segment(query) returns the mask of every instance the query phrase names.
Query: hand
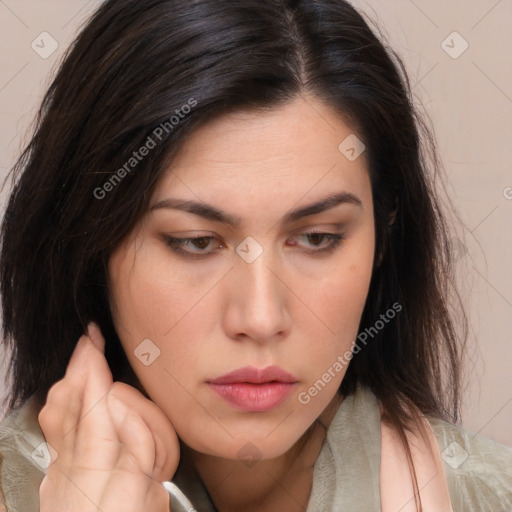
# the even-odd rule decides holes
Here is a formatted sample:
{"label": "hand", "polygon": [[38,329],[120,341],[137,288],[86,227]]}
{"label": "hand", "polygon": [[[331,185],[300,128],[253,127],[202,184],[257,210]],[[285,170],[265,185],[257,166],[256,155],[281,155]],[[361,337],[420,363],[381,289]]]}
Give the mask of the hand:
{"label": "hand", "polygon": [[40,512],[95,512],[134,511],[169,512],[169,496],[161,483],[173,477],[179,463],[179,444],[177,435],[168,419],[158,406],[146,398],[135,388],[120,382],[114,383],[110,369],[104,356],[104,339],[96,324],[89,324],[88,335],[80,338],[71,358],[64,377],[50,388],[46,403],[39,413],[38,419],[47,443],[57,452],[56,459],[49,466],[40,487]]}

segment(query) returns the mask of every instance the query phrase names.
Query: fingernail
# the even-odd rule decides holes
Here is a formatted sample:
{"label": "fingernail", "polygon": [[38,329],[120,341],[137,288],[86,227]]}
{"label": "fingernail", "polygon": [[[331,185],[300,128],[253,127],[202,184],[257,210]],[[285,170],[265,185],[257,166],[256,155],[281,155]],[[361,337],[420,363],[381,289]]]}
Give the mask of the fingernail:
{"label": "fingernail", "polygon": [[104,352],[104,348],[105,342],[98,325],[94,322],[89,322],[87,329],[87,335],[92,342],[99,351]]}
{"label": "fingernail", "polygon": [[86,333],[88,337],[91,337],[92,331],[97,327],[95,323],[92,321],[87,324],[87,329]]}

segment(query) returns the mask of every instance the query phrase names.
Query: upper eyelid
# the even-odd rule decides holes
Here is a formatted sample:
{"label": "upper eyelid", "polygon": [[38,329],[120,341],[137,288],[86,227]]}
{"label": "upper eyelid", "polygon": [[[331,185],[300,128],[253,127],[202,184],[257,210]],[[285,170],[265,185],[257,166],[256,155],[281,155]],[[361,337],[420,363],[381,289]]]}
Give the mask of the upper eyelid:
{"label": "upper eyelid", "polygon": [[[314,233],[325,234],[343,234],[348,228],[348,223],[343,223],[340,222],[336,223],[328,223],[328,227],[317,227],[316,225],[299,228],[293,231],[292,236],[298,236],[304,234]],[[190,236],[182,235],[181,232],[176,236],[164,233],[164,236],[169,238],[184,239],[191,239],[208,237],[217,238],[223,238],[210,232],[202,234],[195,234]],[[201,230],[192,230],[183,230],[183,233],[198,231],[201,232]]]}
{"label": "upper eyelid", "polygon": [[[166,239],[181,241],[191,241],[199,239],[206,238],[219,239],[220,237],[210,234],[200,234],[202,235],[188,236],[179,236],[165,235]],[[342,230],[337,230],[334,232],[332,232],[320,229],[310,229],[312,230],[301,231],[292,235],[294,237],[312,234],[333,235],[344,235],[346,231]]]}
{"label": "upper eyelid", "polygon": [[[325,238],[329,239],[329,244],[337,243],[335,241],[343,241],[346,237],[346,233],[343,231],[338,231],[334,233],[322,230],[317,228],[316,230],[312,230],[302,231],[292,236],[292,237],[297,237],[317,234],[321,235],[325,235]],[[211,235],[203,235],[191,237],[177,237],[166,235],[165,237],[170,245],[173,243],[179,247],[183,248],[187,242],[192,242],[196,240],[205,238],[209,239],[218,240],[218,237]],[[194,254],[199,255],[203,253],[208,254],[207,250],[203,250],[193,251],[195,250],[188,251],[185,249],[181,249],[182,252],[187,252],[193,256]],[[314,252],[321,252],[318,250]],[[221,242],[221,248],[223,245]]]}

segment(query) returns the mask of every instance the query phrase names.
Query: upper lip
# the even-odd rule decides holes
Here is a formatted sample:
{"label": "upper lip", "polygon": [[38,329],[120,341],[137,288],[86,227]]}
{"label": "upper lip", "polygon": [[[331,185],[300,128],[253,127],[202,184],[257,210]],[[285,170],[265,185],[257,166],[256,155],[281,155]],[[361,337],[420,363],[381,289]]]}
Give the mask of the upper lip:
{"label": "upper lip", "polygon": [[276,381],[287,383],[294,383],[298,381],[295,377],[278,366],[274,365],[261,369],[251,366],[246,366],[235,370],[215,379],[209,380],[208,383],[219,384],[223,384],[242,383],[242,382],[258,384]]}

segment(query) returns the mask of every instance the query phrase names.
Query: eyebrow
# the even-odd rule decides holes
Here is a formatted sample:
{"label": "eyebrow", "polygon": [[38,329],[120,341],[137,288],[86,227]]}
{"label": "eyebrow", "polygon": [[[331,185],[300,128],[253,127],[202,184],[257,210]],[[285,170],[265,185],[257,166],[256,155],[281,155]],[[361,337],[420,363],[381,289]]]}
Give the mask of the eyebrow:
{"label": "eyebrow", "polygon": [[[209,220],[226,224],[236,228],[240,227],[242,221],[239,217],[229,214],[209,204],[192,200],[185,200],[173,198],[167,198],[156,203],[150,207],[149,211],[165,208],[181,210],[205,218]],[[362,207],[362,201],[352,193],[341,191],[342,192],[332,193],[325,197],[315,202],[290,211],[283,217],[283,224],[292,223],[305,217],[314,215],[329,210],[340,204],[347,203]]]}

